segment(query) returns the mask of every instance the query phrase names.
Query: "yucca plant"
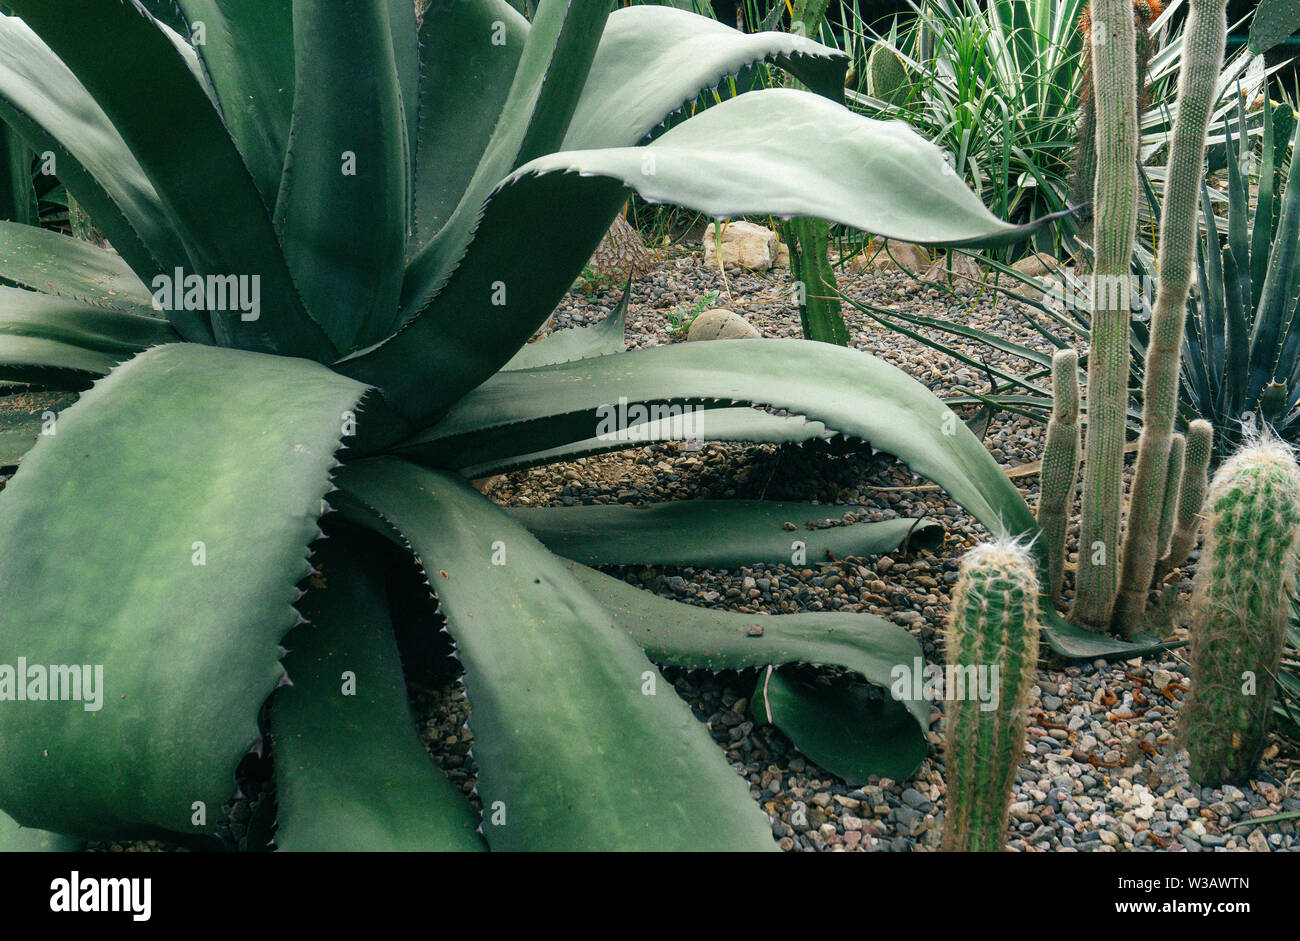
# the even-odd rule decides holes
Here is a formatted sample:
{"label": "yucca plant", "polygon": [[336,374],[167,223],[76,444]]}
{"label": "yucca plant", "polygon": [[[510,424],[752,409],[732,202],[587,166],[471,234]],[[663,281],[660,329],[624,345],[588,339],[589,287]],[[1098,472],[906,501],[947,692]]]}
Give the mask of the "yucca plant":
{"label": "yucca plant", "polygon": [[[789,533],[787,523],[825,516],[825,507],[737,502],[505,511],[467,485],[466,479],[674,437],[796,443],[838,433],[869,441],[942,485],[998,536],[1032,538],[1037,528],[1017,489],[947,407],[900,371],[859,351],[795,340],[722,341],[625,351],[619,319],[525,344],[565,293],[631,191],[721,217],[767,213],[818,217],[925,244],[998,245],[1033,231],[997,220],[944,164],[939,151],[901,124],[872,122],[815,93],[778,88],[741,95],[654,134],[683,103],[750,63],[772,60],[833,99],[842,87],[845,57],[797,35],[741,34],[681,10],[542,0],[531,24],[501,0],[432,2],[418,30],[410,0],[177,0],[167,28],[134,1],[11,0],[0,18],[0,116],[35,152],[55,154],[59,177],[116,251],[29,226],[0,224],[0,350],[0,377],[24,392],[81,393],[66,411],[33,415],[0,464],[21,464],[0,495],[0,793],[6,841],[49,846],[44,831],[84,838],[156,837],[212,845],[242,757],[269,732],[280,811],[275,838],[280,848],[773,848],[769,823],[711,738],[650,662],[731,670],[801,661],[842,665],[877,685],[920,652],[907,632],[865,615],[811,614],[754,619],[665,601],[584,566],[641,563],[723,565],[887,551],[918,525],[912,520]],[[762,681],[763,715],[841,776],[907,775],[924,754],[929,705],[848,697],[831,703],[770,669]],[[466,673],[483,819],[430,763],[411,726],[402,691],[439,624],[427,606],[400,604],[368,529],[420,564]],[[400,658],[395,637],[423,640]]]}

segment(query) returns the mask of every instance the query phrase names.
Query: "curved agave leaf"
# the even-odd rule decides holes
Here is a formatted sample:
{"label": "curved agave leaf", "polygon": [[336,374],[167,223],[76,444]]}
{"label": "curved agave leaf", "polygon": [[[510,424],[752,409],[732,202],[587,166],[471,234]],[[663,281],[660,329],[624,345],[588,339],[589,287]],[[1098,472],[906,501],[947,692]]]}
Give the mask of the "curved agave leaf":
{"label": "curved agave leaf", "polygon": [[82,303],[158,319],[151,293],[119,255],[82,240],[32,226],[0,221],[0,277],[37,291]]}
{"label": "curved agave leaf", "polygon": [[[71,72],[19,18],[0,14],[0,114],[39,154],[54,154],[56,174],[89,213],[141,280],[188,263],[187,255],[158,195],[116,128]],[[211,332],[203,323],[195,337],[211,339]]]}
{"label": "curved agave leaf", "polygon": [[[150,346],[177,341],[177,335],[166,322],[155,318],[83,304],[70,299],[14,288],[0,287],[0,379],[19,381],[47,381],[58,388],[71,381],[74,388],[85,387],[88,378],[106,374],[115,366]],[[62,373],[71,370],[76,376]]]}
{"label": "curved agave leaf", "polygon": [[435,767],[414,728],[403,670],[390,619],[382,568],[355,538],[348,537],[340,549],[332,538],[314,552],[313,563],[320,573],[299,606],[307,622],[287,634],[284,666],[293,684],[277,691],[271,702],[270,720],[279,818],[275,841],[280,851],[473,851],[487,848],[477,832],[479,817],[460,791]]}
{"label": "curved agave leaf", "polygon": [[[860,351],[801,340],[752,339],[661,346],[531,370],[499,373],[461,400],[442,421],[423,436],[428,460],[440,445],[454,466],[454,454],[496,455],[552,446],[598,434],[614,403],[688,402],[706,400],[741,401],[778,408],[824,422],[828,428],[866,441],[906,462],[914,472],[937,482],[996,535],[1034,534],[1038,529],[1024,500],[980,442],[940,400],[900,369]],[[699,435],[709,439],[709,411],[698,416]]]}
{"label": "curved agave leaf", "polygon": [[561,151],[628,146],[642,142],[646,136],[703,91],[755,64],[772,61],[788,70],[815,93],[839,102],[843,97],[843,79],[850,59],[845,54],[797,34],[778,32],[743,33],[712,20],[669,7],[633,6],[611,12]]}
{"label": "curved agave leaf", "polygon": [[[465,256],[433,302],[388,341],[339,362],[340,371],[380,388],[395,408],[426,424],[500,368],[542,322],[571,285],[570,277],[591,254],[625,196],[624,183],[651,199],[672,202],[720,216],[760,213],[814,216],[917,242],[991,245],[1024,238],[1040,224],[1013,226],[995,218],[950,170],[937,149],[901,123],[866,120],[812,93],[778,89],[748,93],[723,103],[670,130],[648,146],[551,154],[522,167],[492,195]],[[566,222],[524,253],[518,252],[520,219],[546,218],[557,204],[567,207]],[[408,271],[407,300],[416,283],[435,290],[445,266],[417,257]],[[516,259],[509,281],[502,280],[501,257]]]}
{"label": "curved agave leaf", "polygon": [[555,554],[590,565],[694,565],[724,569],[753,564],[788,564],[797,550],[813,565],[851,557],[889,553],[904,544],[933,548],[943,540],[943,528],[933,520],[897,519],[813,528],[814,522],[840,516],[852,507],[756,500],[683,500],[640,507],[604,505],[565,507],[511,507],[507,511]]}
{"label": "curved agave leaf", "polygon": [[508,96],[530,28],[527,20],[503,0],[483,0],[473,3],[434,3],[425,13],[420,30],[421,62],[420,98],[422,102],[415,162],[413,244],[424,246],[448,220],[464,194],[489,143]]}
{"label": "curved agave leaf", "polygon": [[21,827],[12,818],[0,811],[0,852],[78,852],[84,848],[84,841],[43,830]]}
{"label": "curved agave leaf", "polygon": [[[633,426],[624,437],[605,438],[593,437],[544,450],[468,464],[458,469],[466,477],[475,478],[625,449],[657,442],[693,439],[694,432],[677,419],[667,418]],[[809,441],[830,439],[834,435],[820,422],[810,421],[800,416],[780,416],[754,409],[740,407],[710,409],[707,417],[710,440],[755,443],[802,444]],[[393,451],[417,463],[422,463],[422,445],[417,444],[410,446],[397,446]]]}
{"label": "curved agave leaf", "polygon": [[195,46],[219,103],[224,121],[253,177],[265,205],[273,207],[279,187],[291,121],[295,70],[293,36],[292,0],[175,0],[188,24],[203,24],[203,41]]}
{"label": "curved agave leaf", "polygon": [[32,165],[35,155],[23,140],[15,134],[0,119],[0,220],[11,220],[28,225],[39,225],[39,203],[32,177]]}
{"label": "curved agave leaf", "polygon": [[[526,39],[505,102],[492,113],[495,124],[474,170],[445,226],[411,258],[403,291],[402,314],[404,321],[422,309],[461,261],[479,226],[484,201],[497,184],[519,164],[559,147],[584,82],[609,9],[604,3],[573,3],[566,0],[548,0],[541,5],[526,35]],[[488,68],[503,68],[511,62],[504,56],[490,61]],[[491,43],[497,31],[487,33]]]}
{"label": "curved agave leaf", "polygon": [[522,347],[501,369],[506,370],[532,368],[596,356],[618,353],[627,350],[624,336],[630,290],[626,290],[614,310],[597,324],[560,330]]}
{"label": "curved agave leaf", "polygon": [[208,311],[214,334],[222,344],[327,362],[338,354],[325,334],[307,313],[293,283],[262,198],[217,110],[170,40],[147,13],[132,0],[83,0],[74,18],[58,0],[13,0],[10,5],[76,76],[105,113],[151,181],[187,249],[194,275],[259,276],[261,303],[269,316],[246,320],[236,311]]}
{"label": "curved agave leaf", "polygon": [[43,430],[49,428],[49,420],[77,400],[76,393],[34,391],[21,387],[0,387],[0,467],[9,467],[17,464],[20,460],[35,444]]}
{"label": "curved agave leaf", "polygon": [[[90,667],[100,702],[56,701],[7,701],[0,710],[0,808],[24,825],[97,839],[170,834],[188,841],[214,835],[239,759],[258,738],[258,709],[283,676],[277,644],[297,619],[294,586],[308,573],[307,548],[314,536],[341,431],[340,413],[356,408],[364,388],[308,361],[188,344],[172,344],[147,351],[114,371],[59,417],[56,436],[42,437],[0,495],[0,663]],[[29,535],[40,532],[41,552],[30,552]]]}
{"label": "curved agave leaf", "polygon": [[[295,0],[293,21],[297,67],[293,119],[275,217],[287,260],[308,309],[341,351],[370,345],[389,334],[394,326],[403,275],[409,204],[409,156],[401,89],[394,60],[388,0]],[[407,3],[414,28],[413,4]]]}
{"label": "curved agave leaf", "polygon": [[[920,645],[906,630],[868,614],[814,612],[760,617],[685,604],[665,599],[584,566],[570,564],[573,574],[655,661],[695,669],[741,669],[801,662],[831,664],[851,669],[876,686],[890,688],[900,667],[910,675],[916,661],[924,659]],[[753,701],[753,715],[780,727],[799,748],[831,772],[857,784],[873,773],[901,780],[909,777],[925,756],[930,707],[923,699],[868,698],[861,690],[840,688],[840,702],[807,695],[805,690],[776,673],[760,676],[758,693],[766,692],[773,708],[769,720],[766,701],[757,694]],[[757,626],[763,629],[757,636],[750,630]]]}
{"label": "curved agave leaf", "polygon": [[[775,850],[766,815],[751,801],[745,781],[734,772],[686,704],[672,694],[644,695],[647,682],[662,682],[644,654],[558,560],[499,509],[458,478],[389,458],[351,463],[338,474],[341,487],[407,539],[431,576],[465,669],[464,680],[471,704],[480,796],[489,816],[483,828],[491,848],[566,850],[656,849]],[[504,545],[506,565],[493,564],[494,541]]]}
{"label": "curved agave leaf", "polygon": [[675,127],[644,148],[624,147],[553,153],[519,167],[511,182],[528,173],[542,174],[558,170],[618,178],[649,200],[677,203],[719,218],[768,213],[781,216],[814,215],[890,238],[929,244],[993,247],[1023,240],[1047,220],[1019,227],[997,219],[963,183],[935,147],[902,122],[863,118],[820,96],[793,89],[765,89],[732,98]]}

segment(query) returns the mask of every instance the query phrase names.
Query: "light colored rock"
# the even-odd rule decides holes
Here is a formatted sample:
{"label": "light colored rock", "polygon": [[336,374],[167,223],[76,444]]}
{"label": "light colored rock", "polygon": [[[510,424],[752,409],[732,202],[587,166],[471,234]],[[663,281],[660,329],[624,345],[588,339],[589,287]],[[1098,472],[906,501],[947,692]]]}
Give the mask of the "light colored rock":
{"label": "light colored rock", "polygon": [[493,492],[506,481],[505,475],[492,475],[492,476],[473,479],[471,483],[480,493],[489,494]]}
{"label": "light colored rock", "polygon": [[612,283],[619,290],[627,282],[630,269],[633,280],[642,278],[653,270],[657,263],[655,256],[648,250],[639,234],[623,217],[619,215],[606,233],[588,263],[593,275]]}
{"label": "light colored rock", "polygon": [[[1064,288],[1061,273],[1063,267],[1057,259],[1042,253],[1033,253],[1012,264],[1011,268],[1019,273],[1044,283],[1050,290],[1055,288],[1058,293]],[[998,276],[1001,286],[1032,301],[1042,301],[1044,293],[1011,276]]]}
{"label": "light colored rock", "polygon": [[[960,252],[951,254],[952,259],[951,270],[952,288],[959,293],[970,293],[982,287],[985,276],[985,267],[969,255]],[[929,267],[922,276],[922,280],[947,286],[949,277],[948,257],[940,256]]]}
{"label": "light colored rock", "polygon": [[930,267],[931,263],[929,256],[921,247],[912,243],[894,240],[873,242],[865,252],[855,256],[847,263],[846,268],[854,274],[869,270],[888,271],[908,270],[915,274],[924,271]]}
{"label": "light colored rock", "polygon": [[747,339],[758,338],[762,335],[742,317],[724,308],[714,308],[703,312],[694,319],[689,329],[687,339],[689,341],[727,339]]}
{"label": "light colored rock", "polygon": [[723,223],[719,238],[715,238],[715,224],[711,223],[706,227],[703,239],[704,259],[706,264],[718,264],[718,242],[720,241],[721,261],[723,268],[741,268],[761,273],[767,271],[777,263],[780,256],[780,242],[776,233],[766,227],[740,220]]}

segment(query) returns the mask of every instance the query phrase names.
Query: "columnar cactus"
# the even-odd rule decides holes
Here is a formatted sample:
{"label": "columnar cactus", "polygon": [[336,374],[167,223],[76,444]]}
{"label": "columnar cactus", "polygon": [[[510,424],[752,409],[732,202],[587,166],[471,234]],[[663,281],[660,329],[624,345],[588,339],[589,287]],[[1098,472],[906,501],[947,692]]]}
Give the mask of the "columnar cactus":
{"label": "columnar cactus", "polygon": [[1191,632],[1192,690],[1182,709],[1182,738],[1190,753],[1192,778],[1205,785],[1244,781],[1252,773],[1263,749],[1273,708],[1276,675],[1295,596],[1300,542],[1300,470],[1289,447],[1272,437],[1249,444],[1226,462],[1215,475],[1209,494],[1210,517],[1205,549],[1195,578]]}
{"label": "columnar cactus", "polygon": [[[946,812],[941,849],[949,851],[995,851],[1005,848],[1007,816],[1015,774],[1023,751],[1029,690],[1034,680],[1040,627],[1037,618],[1038,585],[1033,557],[1023,545],[1004,542],[978,546],[963,557],[944,639],[950,676],[965,677],[965,689],[948,689],[945,753]],[[979,671],[989,678],[997,698],[978,699],[970,688]]]}
{"label": "columnar cactus", "polygon": [[1063,349],[1054,354],[1052,365],[1053,411],[1048,424],[1042,461],[1041,490],[1037,516],[1048,560],[1049,584],[1049,598],[1055,601],[1060,595],[1063,579],[1066,532],[1077,486],[1080,444],[1079,409],[1078,356],[1073,349]]}
{"label": "columnar cactus", "polygon": [[1208,484],[1208,471],[1213,445],[1213,426],[1207,421],[1198,419],[1189,424],[1176,517],[1168,551],[1157,566],[1157,576],[1162,577],[1186,559],[1195,547],[1202,518],[1201,513]]}
{"label": "columnar cactus", "polygon": [[1158,539],[1180,379],[1179,369],[1187,299],[1193,273],[1199,231],[1197,214],[1207,134],[1225,47],[1227,0],[1190,0],[1179,83],[1178,111],[1173,130],[1160,229],[1158,268],[1160,279],[1146,354],[1143,396],[1143,423],[1122,554],[1123,568],[1113,625],[1129,636],[1135,632],[1143,614],[1159,554]]}
{"label": "columnar cactus", "polygon": [[1181,434],[1174,434],[1172,438],[1166,475],[1166,484],[1163,503],[1161,508],[1159,530],[1157,535],[1156,546],[1158,556],[1162,556],[1168,551],[1178,513],[1178,507],[1186,449],[1186,438]]}
{"label": "columnar cactus", "polygon": [[1128,0],[1095,0],[1091,8],[1091,25],[1088,50],[1095,89],[1097,167],[1094,192],[1094,270],[1087,383],[1087,420],[1078,571],[1071,620],[1092,631],[1108,630],[1117,590],[1123,461],[1128,399],[1129,351],[1129,277],[1138,206],[1138,125],[1135,39],[1137,24]]}

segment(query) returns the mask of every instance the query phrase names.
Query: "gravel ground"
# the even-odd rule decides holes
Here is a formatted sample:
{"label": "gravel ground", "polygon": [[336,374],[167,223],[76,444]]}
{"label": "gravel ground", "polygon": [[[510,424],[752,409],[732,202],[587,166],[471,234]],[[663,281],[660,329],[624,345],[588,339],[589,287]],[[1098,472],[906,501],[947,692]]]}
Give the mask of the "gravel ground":
{"label": "gravel ground", "polygon": [[[499,504],[564,505],[728,497],[815,501],[859,511],[859,518],[932,517],[948,527],[943,547],[805,568],[766,566],[727,571],[677,567],[631,567],[609,570],[633,584],[686,603],[750,612],[863,611],[889,619],[915,634],[930,662],[943,659],[937,638],[948,609],[959,556],[988,535],[967,513],[887,456],[866,450],[706,444],[699,452],[669,442],[493,478],[485,490]],[[1178,706],[1190,684],[1180,651],[1120,663],[1057,661],[1045,650],[1031,698],[1028,739],[1014,790],[1008,848],[1020,851],[1300,851],[1297,820],[1250,826],[1251,819],[1300,809],[1300,756],[1276,735],[1250,788],[1195,788],[1188,779],[1186,756],[1173,745]],[[778,729],[757,723],[747,708],[756,674],[667,669],[665,675],[706,726],[772,819],[773,836],[786,851],[911,851],[937,848],[943,821],[942,711],[931,713],[929,754],[909,781],[873,778],[854,788],[801,756]],[[763,276],[706,269],[698,254],[671,257],[633,287],[626,337],[633,348],[675,342],[669,312],[685,313],[714,290],[721,295],[709,304],[740,312],[766,337],[799,337],[799,314],[788,298],[784,268]],[[1047,350],[1046,341],[1017,313],[1018,305],[978,291],[952,296],[893,272],[840,276],[844,293],[883,307],[948,318]],[[477,806],[469,704],[459,680],[437,690],[412,689],[412,701],[423,739],[435,761]],[[880,327],[851,308],[845,310],[854,346],[899,366],[939,395],[987,387],[980,371]],[[998,414],[990,422],[984,439],[994,458],[1009,469],[1040,459],[1042,427],[1016,415]],[[229,807],[231,836],[244,843],[261,804],[267,763],[251,759],[242,779],[245,794]],[[553,329],[595,323],[613,310],[617,294],[574,292],[555,314]],[[1151,626],[1164,637],[1186,637],[1173,614],[1188,588],[1188,573],[1179,569],[1166,582],[1169,616]],[[980,347],[973,357],[997,368],[1023,373],[1021,360]],[[157,842],[95,845],[102,852],[175,849]],[[1037,499],[1037,476],[1015,477],[1032,506]],[[836,683],[840,671],[806,667],[822,683]]]}
{"label": "gravel ground", "polygon": [[[1250,819],[1300,809],[1300,755],[1275,736],[1251,788],[1197,788],[1188,779],[1186,754],[1173,748],[1178,705],[1190,684],[1181,651],[1117,663],[1059,662],[1045,651],[1031,696],[1029,732],[1011,809],[1010,849],[1022,851],[1300,851],[1297,821],[1250,826]],[[929,661],[942,659],[937,641],[961,554],[988,534],[962,510],[885,455],[823,453],[814,448],[707,444],[699,453],[669,442],[522,472],[493,480],[486,491],[500,504],[565,505],[728,497],[803,500],[849,505],[867,519],[926,516],[942,520],[949,529],[942,549],[806,568],[766,566],[733,571],[633,566],[610,571],[635,585],[689,603],[749,612],[862,611],[888,618],[916,635]],[[907,782],[874,778],[853,788],[800,755],[780,731],[757,723],[747,708],[756,675],[667,669],[666,675],[714,737],[772,819],[774,836],[787,851],[906,851],[937,848],[943,821],[942,713],[931,712],[930,754]],[[725,281],[695,254],[671,258],[633,287],[626,334],[631,347],[675,342],[669,313],[683,314],[714,290],[721,295],[709,304],[739,312],[766,337],[799,337],[798,313],[786,296],[787,271],[777,268],[765,276],[728,272]],[[845,294],[884,307],[957,320],[1047,351],[1048,344],[1017,311],[1021,306],[986,292],[952,296],[895,272],[840,276]],[[898,365],[939,395],[986,387],[980,371],[880,327],[850,308],[845,311],[854,346]],[[437,761],[471,794],[475,769],[464,724],[469,708],[459,684],[416,700],[427,744]],[[1010,469],[1040,459],[1042,426],[1004,412],[991,420],[984,441],[997,461]],[[555,314],[553,329],[596,323],[613,309],[617,294],[574,294]],[[1181,568],[1167,579],[1168,623],[1152,623],[1164,637],[1186,637],[1173,614],[1190,585]],[[978,361],[1023,374],[1023,362],[996,351],[968,346]],[[1037,499],[1037,476],[1017,478],[1032,506]],[[824,669],[821,682],[836,682],[836,670]]]}

